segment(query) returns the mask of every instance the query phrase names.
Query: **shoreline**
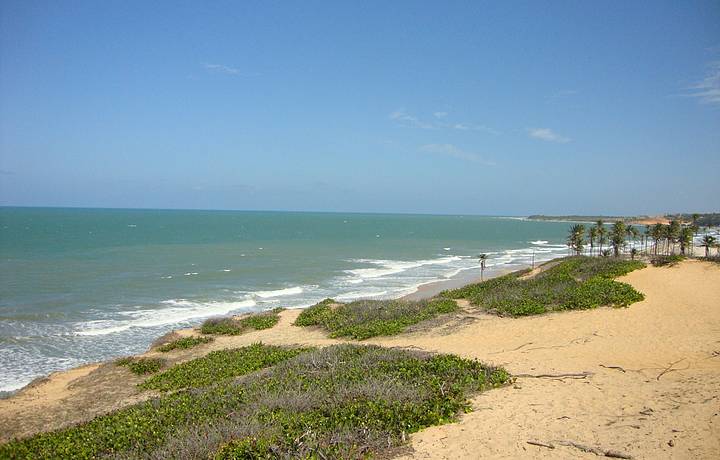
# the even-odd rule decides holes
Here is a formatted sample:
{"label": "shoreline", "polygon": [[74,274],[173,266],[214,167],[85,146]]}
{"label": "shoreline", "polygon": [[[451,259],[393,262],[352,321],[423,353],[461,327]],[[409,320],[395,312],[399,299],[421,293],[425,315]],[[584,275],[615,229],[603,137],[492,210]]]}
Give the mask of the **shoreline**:
{"label": "shoreline", "polygon": [[[644,293],[647,298],[626,308],[605,307],[515,318],[501,317],[468,310],[449,315],[444,322],[434,323],[394,336],[378,336],[359,343],[394,348],[412,348],[438,353],[449,353],[504,367],[518,379],[515,384],[471,398],[472,412],[465,414],[455,423],[430,427],[409,436],[412,453],[400,458],[475,458],[478,451],[498,459],[537,456],[564,458],[580,455],[573,448],[560,445],[551,450],[526,444],[527,440],[550,442],[560,439],[627,452],[635,458],[714,458],[720,451],[717,400],[720,389],[720,362],[716,333],[720,318],[715,299],[720,298],[720,265],[692,259],[671,267],[648,267],[618,278]],[[57,372],[8,399],[0,400],[0,424],[5,423],[7,436],[26,436],[83,422],[113,410],[154,396],[136,389],[135,384],[143,380],[108,362]],[[222,349],[242,347],[259,341],[272,345],[295,345],[321,347],[354,341],[331,339],[324,331],[292,325],[302,309],[281,311],[279,324],[270,329],[250,332],[237,336],[218,336],[212,344],[167,355],[150,350],[141,356],[167,358],[171,366]],[[583,375],[579,378],[531,378],[538,375]],[[192,329],[183,329],[181,335],[197,333]]]}
{"label": "shoreline", "polygon": [[[452,277],[445,279],[439,279],[416,286],[414,292],[390,298],[396,300],[427,300],[445,290],[459,288],[469,284],[480,282],[479,269],[472,268],[463,271]],[[0,401],[11,399],[23,392],[31,389],[38,384],[56,375],[90,367],[95,367],[112,362],[115,358],[111,358],[106,360],[90,362],[65,369],[60,369],[34,378],[26,384],[14,390],[0,390]],[[513,264],[513,268],[499,268],[491,267],[486,269],[482,279],[486,280],[515,271],[531,267],[524,264]],[[194,331],[197,326],[192,326],[175,329],[169,329],[166,333],[177,332],[181,334]],[[309,306],[290,307],[291,310],[303,310]],[[149,347],[140,354],[151,352],[151,347]],[[547,261],[538,261],[536,265],[542,264]],[[237,316],[243,313],[226,316]]]}

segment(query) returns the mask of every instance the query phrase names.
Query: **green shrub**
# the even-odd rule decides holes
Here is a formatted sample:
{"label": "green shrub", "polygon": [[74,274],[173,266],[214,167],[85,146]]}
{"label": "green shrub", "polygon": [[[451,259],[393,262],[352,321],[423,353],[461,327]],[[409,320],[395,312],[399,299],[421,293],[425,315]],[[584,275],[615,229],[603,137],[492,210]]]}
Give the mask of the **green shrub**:
{"label": "green shrub", "polygon": [[246,328],[251,328],[256,330],[260,330],[267,329],[271,328],[277,324],[279,320],[279,316],[276,314],[263,314],[261,315],[252,315],[247,317],[240,320],[241,325]]}
{"label": "green shrub", "polygon": [[651,258],[651,264],[656,267],[663,266],[673,266],[685,259],[685,256],[679,255],[662,255]]}
{"label": "green shrub", "polygon": [[328,298],[312,306],[305,309],[299,314],[294,323],[297,326],[306,326],[321,325],[323,318],[331,313],[331,309],[330,305],[337,303],[332,299]]}
{"label": "green shrub", "polygon": [[453,312],[458,309],[456,302],[449,299],[436,299],[424,301],[382,300],[361,300],[345,304],[339,304],[334,309],[330,307],[332,300],[328,299],[306,310],[298,318],[294,324],[302,326],[318,325],[331,332],[331,337],[348,337],[359,340],[382,335],[394,335],[400,333],[408,327],[441,314]]}
{"label": "green shrub", "polygon": [[458,415],[470,409],[468,398],[473,393],[503,385],[512,380],[506,371],[450,355],[440,355],[371,346],[338,345],[297,355],[261,372],[249,374],[236,381],[224,381],[217,385],[173,393],[128,407],[76,426],[0,445],[0,458],[75,458],[84,459],[112,456],[116,458],[362,458],[385,453],[388,449],[402,444],[409,434],[425,427],[454,421]]}
{"label": "green shrub", "polygon": [[141,383],[139,388],[168,391],[185,388],[206,386],[233,377],[243,375],[293,357],[308,349],[298,348],[291,349],[259,343],[236,349],[227,349],[210,352],[208,355],[179,364]]}
{"label": "green shrub", "polygon": [[627,284],[613,281],[618,277],[645,266],[642,262],[622,259],[579,256],[564,258],[558,263],[533,277],[526,279],[520,278],[526,271],[510,274],[460,288],[442,292],[441,296],[447,298],[467,298],[473,305],[501,315],[516,316],[525,316],[560,310],[595,308],[599,306],[625,306],[643,299],[643,295]]}
{"label": "green shrub", "polygon": [[159,347],[157,351],[164,352],[168,352],[177,349],[188,349],[196,346],[202,344],[208,343],[213,341],[213,339],[209,337],[185,337],[167,343]]}
{"label": "green shrub", "polygon": [[127,367],[132,372],[138,375],[144,375],[157,372],[164,364],[164,360],[157,358],[144,358],[126,357],[115,360],[115,365]]}
{"label": "green shrub", "polygon": [[226,317],[224,318],[212,318],[205,320],[201,326],[200,331],[202,334],[225,335],[239,335],[246,331],[245,330],[237,319]]}
{"label": "green shrub", "polygon": [[202,334],[225,335],[239,335],[244,333],[251,329],[259,330],[271,328],[277,324],[279,320],[279,312],[283,310],[277,308],[270,311],[256,314],[251,314],[239,319],[233,317],[211,318],[205,321],[201,326],[200,331]]}

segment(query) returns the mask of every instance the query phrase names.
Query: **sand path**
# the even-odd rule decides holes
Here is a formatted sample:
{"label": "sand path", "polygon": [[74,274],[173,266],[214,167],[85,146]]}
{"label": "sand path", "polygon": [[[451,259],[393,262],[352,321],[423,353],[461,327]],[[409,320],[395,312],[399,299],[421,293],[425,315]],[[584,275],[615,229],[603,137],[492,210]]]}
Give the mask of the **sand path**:
{"label": "sand path", "polygon": [[[591,458],[596,456],[557,441],[570,441],[590,447],[627,453],[636,458],[720,458],[720,266],[690,260],[672,268],[645,268],[621,279],[647,295],[645,300],[626,309],[603,308],[589,311],[565,312],[520,319],[500,318],[473,312],[460,314],[439,326],[393,337],[366,341],[384,346],[415,347],[433,351],[454,353],[507,367],[515,375],[579,374],[573,378],[519,377],[514,385],[481,394],[473,400],[474,412],[465,415],[456,423],[427,429],[411,436],[412,453],[405,458],[461,459],[492,458]],[[133,378],[117,379],[118,367],[94,366],[51,375],[49,380],[0,403],[0,425],[5,427],[1,438],[28,434],[86,420],[99,413],[148,397],[134,390]],[[336,342],[319,331],[291,326],[299,311],[283,311],[280,323],[272,329],[233,337],[220,337],[213,343],[188,351],[163,354],[174,362],[184,361],[216,349],[246,345],[258,341],[274,344],[328,345]],[[554,449],[527,444],[527,440],[555,445]]]}

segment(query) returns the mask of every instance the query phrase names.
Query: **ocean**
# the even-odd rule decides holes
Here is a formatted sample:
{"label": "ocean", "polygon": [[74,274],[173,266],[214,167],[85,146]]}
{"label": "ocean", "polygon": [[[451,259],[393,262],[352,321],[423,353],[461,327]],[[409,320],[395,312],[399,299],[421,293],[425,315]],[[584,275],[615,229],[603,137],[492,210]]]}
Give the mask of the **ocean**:
{"label": "ocean", "polygon": [[0,391],[12,391],[49,372],[144,351],[155,338],[174,328],[193,326],[212,316],[270,309],[276,307],[303,308],[330,296],[343,302],[361,298],[391,298],[409,294],[422,284],[480,272],[476,254],[488,253],[487,269],[511,269],[529,265],[533,254],[537,262],[567,254],[564,243],[569,223],[530,221],[521,218],[460,215],[417,215],[336,213],[40,208],[0,208]]}

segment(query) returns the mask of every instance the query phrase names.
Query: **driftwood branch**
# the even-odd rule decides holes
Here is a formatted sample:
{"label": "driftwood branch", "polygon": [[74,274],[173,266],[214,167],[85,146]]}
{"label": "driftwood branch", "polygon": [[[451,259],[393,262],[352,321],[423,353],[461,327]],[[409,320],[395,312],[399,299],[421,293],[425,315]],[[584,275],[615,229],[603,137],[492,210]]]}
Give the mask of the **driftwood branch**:
{"label": "driftwood branch", "polygon": [[628,459],[632,459],[632,456],[623,452],[613,450],[609,450],[588,446],[571,441],[563,440],[556,440],[555,443],[566,446],[575,448],[584,452],[591,453],[599,456],[603,456],[613,458]]}
{"label": "driftwood branch", "polygon": [[513,349],[509,350],[503,350],[495,352],[489,353],[490,354],[497,354],[506,352],[510,352],[519,350],[524,347],[530,345],[531,345],[535,342],[530,342],[523,344]]}
{"label": "driftwood branch", "polygon": [[624,373],[626,373],[626,370],[623,368],[619,366],[614,366],[610,365],[610,366],[602,364],[599,364],[599,366],[608,369],[613,369],[618,370]]}
{"label": "driftwood branch", "polygon": [[555,449],[555,446],[552,444],[539,442],[539,441],[528,440],[527,443],[533,445],[547,448],[551,449]]}
{"label": "driftwood branch", "polygon": [[578,379],[584,379],[588,377],[594,375],[590,372],[585,371],[581,373],[571,373],[549,374],[514,374],[515,377],[538,378],[542,378],[561,379],[565,378]]}
{"label": "driftwood branch", "polygon": [[686,358],[682,358],[682,359],[676,361],[672,363],[663,370],[655,379],[659,381],[662,376],[671,371],[677,369],[673,369],[674,366],[685,359]]}

